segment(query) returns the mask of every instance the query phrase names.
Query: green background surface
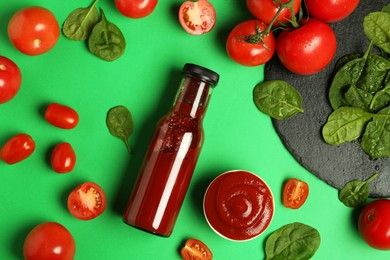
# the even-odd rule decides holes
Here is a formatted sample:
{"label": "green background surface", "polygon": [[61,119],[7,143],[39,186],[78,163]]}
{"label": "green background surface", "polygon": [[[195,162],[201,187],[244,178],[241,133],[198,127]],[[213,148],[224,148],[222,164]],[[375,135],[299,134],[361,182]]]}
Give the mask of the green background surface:
{"label": "green background surface", "polygon": [[[13,13],[26,6],[35,5],[44,6],[53,12],[61,25],[69,13],[76,8],[89,6],[90,0],[45,1],[40,0],[0,0],[0,54],[13,60],[20,67],[23,77],[22,87],[16,97],[7,103],[0,105],[0,145],[16,134],[24,132],[30,134],[36,142],[36,151],[26,160],[12,166],[0,161],[0,259],[21,259],[23,242],[29,230],[41,222],[56,221],[67,227],[74,236],[77,246],[76,259],[180,259],[179,250],[187,238],[196,238],[205,242],[213,252],[215,259],[264,259],[264,241],[270,233],[286,224],[298,221],[315,227],[321,233],[321,246],[312,259],[389,259],[390,253],[375,250],[366,245],[358,234],[355,221],[357,213],[341,204],[337,197],[338,191],[317,178],[297,163],[284,147],[274,129],[270,118],[257,110],[252,101],[252,91],[255,85],[263,80],[263,67],[250,68],[238,65],[229,59],[225,51],[225,42],[228,32],[239,22],[251,18],[244,1],[216,0],[212,1],[217,11],[217,24],[210,33],[200,36],[191,36],[180,27],[177,17],[178,8],[183,1],[161,0],[152,14],[144,19],[132,20],[119,14],[112,0],[100,0],[98,6],[103,8],[108,19],[120,27],[127,41],[126,53],[119,59],[111,63],[101,60],[89,53],[84,42],[70,41],[62,35],[54,48],[48,53],[34,57],[21,54],[11,44],[7,36],[7,24]],[[169,239],[155,236],[123,224],[121,217],[156,122],[171,106],[181,78],[181,67],[189,61],[217,71],[222,77],[212,96],[204,123],[206,139],[193,179],[173,233]],[[244,169],[254,172],[265,180],[272,190],[275,198],[275,216],[269,228],[259,237],[251,241],[238,243],[225,240],[213,232],[206,223],[202,210],[202,200],[204,192],[211,180],[221,173],[233,169]],[[66,199],[72,189],[85,181],[97,182],[106,192],[108,205],[104,214],[90,221],[82,221],[71,216],[66,207]],[[109,134],[105,124],[107,109],[117,105],[124,105],[131,110],[135,123],[135,132],[130,141],[134,151],[133,157],[128,155],[123,143]],[[43,111],[50,102],[57,102],[73,107],[80,115],[79,125],[73,130],[56,129],[44,120]],[[304,206],[297,210],[285,209],[281,201],[282,184],[291,176],[304,180],[310,185],[310,194]],[[65,175],[56,174],[50,167],[48,158],[54,145],[62,141],[70,142],[76,151],[78,160],[74,171]]]}

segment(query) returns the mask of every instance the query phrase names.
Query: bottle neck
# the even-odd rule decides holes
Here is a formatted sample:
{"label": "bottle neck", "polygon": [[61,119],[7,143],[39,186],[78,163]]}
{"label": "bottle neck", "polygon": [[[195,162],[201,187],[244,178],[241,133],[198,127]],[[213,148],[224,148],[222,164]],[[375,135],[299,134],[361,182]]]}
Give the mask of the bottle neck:
{"label": "bottle neck", "polygon": [[199,79],[190,77],[185,77],[182,82],[172,109],[172,113],[177,113],[188,116],[192,118],[198,118],[202,119],[204,117],[212,91],[210,84]]}

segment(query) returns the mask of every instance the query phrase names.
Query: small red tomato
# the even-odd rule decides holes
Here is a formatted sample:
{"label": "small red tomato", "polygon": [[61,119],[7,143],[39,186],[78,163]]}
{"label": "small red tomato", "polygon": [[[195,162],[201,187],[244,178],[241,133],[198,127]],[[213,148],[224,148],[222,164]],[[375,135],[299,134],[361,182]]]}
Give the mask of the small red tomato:
{"label": "small red tomato", "polygon": [[0,56],[0,104],[7,102],[10,100],[16,95],[20,88],[22,79],[21,72],[18,66],[12,61],[4,56]]}
{"label": "small red tomato", "polygon": [[286,30],[281,32],[277,39],[276,46],[277,55],[284,67],[294,73],[305,75],[317,73],[326,67],[332,60],[336,52],[336,47],[337,43],[335,34],[332,28],[324,22],[311,18],[305,20],[303,24],[298,28],[293,30]]}
{"label": "small red tomato", "polygon": [[19,162],[27,158],[32,154],[35,149],[35,143],[33,139],[29,135],[25,134],[18,134],[16,135],[6,142],[0,150],[0,158],[5,162],[8,164],[14,164]]}
{"label": "small red tomato", "polygon": [[325,22],[335,22],[343,19],[350,15],[356,8],[361,0],[305,0],[306,7],[308,12],[311,17],[321,20]]}
{"label": "small red tomato", "polygon": [[8,25],[8,35],[13,45],[21,52],[28,55],[40,55],[52,49],[57,42],[60,34],[60,29],[57,21],[54,15],[46,8],[35,6],[27,7],[20,10],[13,15]]}
{"label": "small red tomato", "polygon": [[267,26],[259,20],[249,20],[242,22],[235,27],[233,29],[228,36],[226,44],[226,48],[228,56],[234,61],[242,65],[247,66],[256,66],[264,64],[271,59],[275,51],[275,40],[274,36],[272,32],[270,32],[266,35],[260,37],[260,33],[265,30],[266,30]]}
{"label": "small red tomato", "polygon": [[73,109],[67,106],[56,103],[51,103],[47,108],[45,112],[45,117],[46,121],[55,126],[60,128],[67,129],[71,129],[77,126],[77,125],[79,121],[79,116],[77,112]]}
{"label": "small red tomato", "polygon": [[76,155],[71,145],[70,144],[65,142],[66,143],[61,143],[55,146],[55,147],[52,152],[51,159],[51,165],[53,170],[58,173],[66,173],[71,172],[74,168],[76,161]]}
{"label": "small red tomato", "polygon": [[105,211],[106,205],[106,198],[105,194],[100,186],[95,183],[91,182],[86,182],[76,187],[70,194],[68,198],[68,209],[73,216],[79,219],[84,220],[89,220],[94,218],[100,215]]}
{"label": "small red tomato", "polygon": [[188,239],[185,244],[183,248],[181,250],[181,255],[184,260],[211,260],[213,257],[212,253],[208,247],[202,242],[200,240],[194,239]]}
{"label": "small red tomato", "polygon": [[179,21],[184,30],[190,34],[195,35],[199,35],[204,34],[210,31],[215,26],[216,20],[216,12],[213,5],[209,1],[205,0],[199,0],[194,2],[192,1],[186,1],[181,4],[178,15]]}
{"label": "small red tomato", "polygon": [[57,260],[73,260],[75,255],[76,248],[75,241],[71,233],[62,225],[58,223],[54,222],[45,222],[38,225],[30,231],[26,238],[24,242],[23,249],[24,260],[40,260],[44,259]]}
{"label": "small red tomato", "polygon": [[132,18],[142,18],[147,16],[151,14],[155,8],[157,4],[158,0],[115,0],[115,3],[116,7],[121,14],[127,17]]}
{"label": "small red tomato", "polygon": [[308,184],[306,182],[299,180],[295,178],[291,178],[293,179],[288,180],[284,186],[283,193],[283,203],[285,207],[293,209],[297,209],[301,207],[304,203],[306,200],[308,196],[309,190]]}
{"label": "small red tomato", "polygon": [[367,204],[362,210],[359,216],[358,225],[359,231],[364,240],[372,247],[381,250],[390,250],[390,200],[386,199],[377,199]]}

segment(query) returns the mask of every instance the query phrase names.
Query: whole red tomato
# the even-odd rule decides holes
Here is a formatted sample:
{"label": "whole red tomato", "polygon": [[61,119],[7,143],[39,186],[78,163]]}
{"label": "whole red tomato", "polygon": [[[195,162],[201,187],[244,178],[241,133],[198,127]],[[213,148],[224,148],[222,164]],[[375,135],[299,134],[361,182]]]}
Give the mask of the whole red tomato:
{"label": "whole red tomato", "polygon": [[52,152],[51,159],[51,165],[53,170],[58,173],[66,173],[70,172],[74,169],[76,161],[76,155],[72,147],[69,143],[64,142],[56,145]]}
{"label": "whole red tomato", "polygon": [[270,60],[274,53],[275,49],[275,39],[271,30],[268,35],[261,36],[262,31],[266,30],[267,26],[259,20],[248,20],[243,22],[242,22],[235,27],[233,29],[229,34],[227,39],[226,46],[227,53],[230,58],[236,62],[242,65],[249,66],[256,66],[261,65],[265,63]]}
{"label": "whole red tomato", "polygon": [[82,220],[89,220],[95,218],[100,215],[105,211],[106,205],[106,196],[102,188],[97,184],[93,182],[87,182],[78,186],[72,191],[68,197],[68,209],[71,214],[75,217]]}
{"label": "whole red tomato", "polygon": [[45,222],[38,225],[32,229],[25,239],[23,248],[24,260],[40,260],[44,259],[59,260],[73,260],[75,255],[76,246],[75,241],[71,233],[62,225],[58,223],[54,222]]}
{"label": "whole red tomato", "polygon": [[325,22],[335,22],[343,19],[350,15],[356,8],[361,0],[305,0],[306,5],[309,15],[314,18],[321,20]]}
{"label": "whole red tomato", "polygon": [[35,143],[33,139],[29,135],[25,134],[17,134],[7,141],[0,150],[0,158],[5,162],[8,164],[14,164],[19,162],[27,158],[32,154],[35,149]]}
{"label": "whole red tomato", "polygon": [[75,110],[68,106],[63,105],[56,103],[50,103],[45,112],[45,117],[46,121],[55,126],[60,128],[67,129],[71,129],[77,126],[77,125],[79,121],[79,116],[77,112]]}
{"label": "whole red tomato", "polygon": [[186,1],[180,6],[178,14],[179,21],[184,30],[190,34],[195,35],[199,35],[204,34],[210,31],[215,26],[216,20],[216,12],[213,5],[209,1],[205,0],[199,0],[194,2],[192,1]]}
{"label": "whole red tomato", "polygon": [[147,16],[151,14],[155,8],[157,4],[158,0],[115,0],[115,4],[118,11],[123,15],[130,18],[142,18]]}
{"label": "whole red tomato", "polygon": [[309,188],[307,183],[303,181],[299,180],[295,178],[292,178],[287,181],[284,186],[283,193],[283,205],[288,208],[295,209],[297,209],[301,207],[305,202],[308,196],[309,192]]}
{"label": "whole red tomato", "polygon": [[[246,0],[247,5],[248,9],[253,16],[262,21],[266,24],[270,24],[272,20],[280,8],[280,5],[273,0]],[[278,22],[288,22],[291,18],[291,12],[289,8],[283,8],[278,15],[274,24],[273,25],[275,26],[279,24]],[[292,5],[294,12],[294,16],[298,13],[301,4],[301,0],[281,0],[282,3],[286,3],[292,1]]]}
{"label": "whole red tomato", "polygon": [[335,34],[332,28],[324,22],[311,18],[306,20],[299,28],[291,30],[282,31],[277,39],[276,48],[277,55],[284,66],[289,70],[297,74],[302,74],[304,75],[317,73],[326,67],[332,60],[336,52],[337,43]]}
{"label": "whole red tomato", "polygon": [[40,55],[52,49],[58,40],[60,33],[60,29],[57,21],[54,15],[46,8],[35,6],[27,7],[20,10],[13,15],[8,25],[8,35],[13,45],[21,52],[28,55]]}
{"label": "whole red tomato", "polygon": [[359,231],[363,238],[371,247],[382,250],[390,250],[390,200],[386,199],[377,199],[367,204],[362,210],[359,216],[358,225]]}
{"label": "whole red tomato", "polygon": [[0,104],[7,102],[13,98],[16,95],[20,88],[22,79],[21,72],[18,66],[11,60],[3,56],[0,56]]}

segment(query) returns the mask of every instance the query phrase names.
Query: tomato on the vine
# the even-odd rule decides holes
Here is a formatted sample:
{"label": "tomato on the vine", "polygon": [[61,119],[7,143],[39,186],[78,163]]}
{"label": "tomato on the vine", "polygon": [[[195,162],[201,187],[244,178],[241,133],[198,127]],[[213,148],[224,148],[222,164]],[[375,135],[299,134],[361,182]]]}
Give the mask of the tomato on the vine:
{"label": "tomato on the vine", "polygon": [[68,207],[69,212],[75,217],[82,220],[89,220],[95,218],[100,215],[105,211],[106,205],[106,196],[102,188],[97,184],[93,182],[86,182],[76,187],[70,194],[67,201]]}
{"label": "tomato on the vine", "polygon": [[326,67],[332,60],[336,52],[337,43],[335,34],[332,28],[324,22],[312,18],[308,19],[305,19],[298,29],[286,30],[281,32],[277,39],[276,46],[277,55],[284,66],[289,70],[297,74],[307,75],[317,73]]}
{"label": "tomato on the vine", "polygon": [[46,121],[55,126],[60,128],[67,129],[71,129],[77,126],[77,125],[79,121],[79,116],[77,112],[72,108],[68,106],[63,105],[56,103],[50,103],[45,112],[45,117]]}
{"label": "tomato on the vine", "polygon": [[18,66],[11,60],[3,56],[0,56],[0,104],[7,102],[13,98],[17,93],[20,89],[22,77],[21,72]]}
{"label": "tomato on the vine", "polygon": [[200,240],[194,239],[193,240],[192,238],[187,240],[184,246],[181,250],[181,255],[184,260],[211,260],[213,257],[212,253],[208,247],[202,242]]}
{"label": "tomato on the vine", "polygon": [[363,238],[371,247],[382,250],[390,250],[390,200],[386,199],[378,199],[372,201],[365,206],[360,213],[358,223],[358,228],[360,233]]}
{"label": "tomato on the vine", "polygon": [[54,148],[51,155],[51,165],[53,170],[58,173],[66,173],[70,172],[74,169],[76,162],[76,155],[70,143],[65,142],[63,143],[57,144]]}
{"label": "tomato on the vine", "polygon": [[270,60],[274,53],[275,49],[275,39],[271,30],[267,35],[263,35],[263,32],[267,29],[267,25],[258,20],[248,20],[238,24],[229,34],[227,39],[226,46],[227,53],[230,58],[241,65],[250,66],[256,66],[261,65]]}
{"label": "tomato on the vine", "polygon": [[20,10],[13,15],[8,25],[8,35],[13,45],[21,52],[28,55],[40,55],[52,49],[57,42],[60,34],[60,29],[57,21],[52,12],[45,8],[36,6],[30,6],[32,7],[27,7]]}
{"label": "tomato on the vine", "polygon": [[[273,0],[246,0],[246,2],[248,9],[253,16],[262,21],[266,24],[270,24],[273,19],[280,8],[279,4]],[[290,8],[283,8],[278,15],[273,25],[279,25],[279,22],[284,22],[286,23],[292,18]],[[281,0],[280,2],[285,3],[290,2],[288,1],[293,1],[292,5],[294,12],[294,16],[298,13],[301,4],[301,0]]]}
{"label": "tomato on the vine", "polygon": [[306,182],[299,180],[295,178],[292,178],[287,181],[284,186],[283,193],[283,205],[288,208],[295,209],[297,209],[301,207],[305,202],[308,196],[309,190],[308,184]]}
{"label": "tomato on the vine", "polygon": [[139,18],[143,18],[151,14],[155,8],[157,4],[158,0],[115,0],[115,4],[118,11],[123,15],[127,17],[136,19]]}
{"label": "tomato on the vine", "polygon": [[307,10],[310,16],[319,20],[326,22],[335,22],[343,19],[349,16],[356,8],[361,0],[305,0]]}
{"label": "tomato on the vine", "polygon": [[76,247],[75,241],[71,233],[62,225],[58,223],[54,222],[45,222],[38,225],[31,230],[25,239],[23,247],[24,260],[40,260],[44,259],[59,260],[73,260],[75,255]]}
{"label": "tomato on the vine", "polygon": [[192,1],[186,1],[181,4],[178,14],[179,21],[184,30],[190,34],[195,35],[199,35],[204,34],[210,31],[215,26],[216,20],[216,12],[213,5],[207,0],[198,0],[194,2]]}
{"label": "tomato on the vine", "polygon": [[27,134],[17,134],[10,139],[1,147],[0,152],[0,159],[1,159],[8,164],[14,164],[19,162],[27,158],[32,154],[35,149],[35,143],[31,136]]}

